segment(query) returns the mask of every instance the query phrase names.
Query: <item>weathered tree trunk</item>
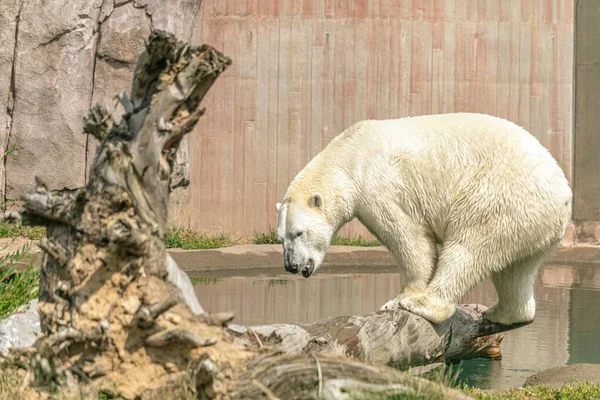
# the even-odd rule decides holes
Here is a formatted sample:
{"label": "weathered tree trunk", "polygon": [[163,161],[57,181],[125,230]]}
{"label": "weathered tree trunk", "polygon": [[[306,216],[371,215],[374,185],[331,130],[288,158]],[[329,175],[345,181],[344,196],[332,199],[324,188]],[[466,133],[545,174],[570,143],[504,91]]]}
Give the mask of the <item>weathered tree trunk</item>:
{"label": "weathered tree trunk", "polygon": [[83,381],[102,391],[132,399],[150,393],[188,393],[200,398],[318,398],[347,398],[349,393],[359,397],[427,391],[427,397],[465,398],[458,393],[383,365],[364,364],[339,355],[349,355],[383,364],[422,363],[472,356],[496,344],[493,334],[509,328],[484,323],[476,309],[464,308],[450,322],[435,327],[407,311],[382,312],[360,317],[344,317],[303,327],[284,325],[254,328],[252,336],[269,345],[276,344],[286,352],[311,352],[310,356],[302,354],[283,356],[271,353],[264,359],[256,360],[258,352],[224,326],[233,316],[229,314],[206,315],[194,296],[189,279],[167,254],[164,243],[170,178],[174,155],[183,136],[193,128],[202,114],[199,103],[219,74],[230,64],[230,60],[209,46],[193,47],[176,40],[170,33],[152,32],[145,52],[140,56],[129,98],[125,92],[119,97],[127,113],[118,124],[104,108],[94,107],[85,119],[85,130],[100,140],[87,188],[71,191],[50,191],[39,181],[35,192],[24,196],[24,211],[5,215],[8,220],[48,226],[48,235],[39,245],[45,252],[42,268],[39,309],[42,333],[32,348],[15,351],[4,361],[32,369],[36,384],[51,385]]}
{"label": "weathered tree trunk", "polygon": [[501,359],[500,344],[504,336],[499,333],[514,329],[527,324],[504,326],[492,323],[482,318],[482,312],[486,310],[485,306],[474,304],[459,306],[454,316],[442,324],[434,325],[422,318],[405,310],[384,311],[358,316],[342,316],[305,325],[282,324],[247,327],[229,324],[228,329],[235,335],[258,346],[269,346],[288,354],[301,354],[314,353],[350,356],[362,361],[393,366],[400,369],[439,362],[451,362],[473,358],[486,358]]}
{"label": "weathered tree trunk", "polygon": [[190,387],[202,391],[212,384],[211,371],[206,370],[206,361],[213,359],[218,369],[224,368],[212,354],[235,354],[228,361],[236,368],[235,359],[243,360],[253,354],[222,339],[222,328],[203,323],[206,317],[196,298],[185,291],[192,285],[168,255],[164,244],[170,179],[174,156],[182,137],[193,128],[203,112],[199,107],[202,99],[220,73],[230,64],[230,60],[209,46],[192,47],[163,32],[153,32],[136,68],[130,98],[124,91],[119,98],[127,113],[118,124],[104,108],[94,107],[84,119],[85,131],[95,136],[101,143],[97,150],[87,187],[72,191],[50,191],[38,180],[35,192],[24,196],[24,210],[20,213],[8,213],[7,219],[48,226],[48,235],[39,244],[45,252],[41,272],[39,311],[42,335],[28,352],[37,383],[63,383],[80,379],[92,382],[99,389],[131,397],[184,380],[203,382]]}

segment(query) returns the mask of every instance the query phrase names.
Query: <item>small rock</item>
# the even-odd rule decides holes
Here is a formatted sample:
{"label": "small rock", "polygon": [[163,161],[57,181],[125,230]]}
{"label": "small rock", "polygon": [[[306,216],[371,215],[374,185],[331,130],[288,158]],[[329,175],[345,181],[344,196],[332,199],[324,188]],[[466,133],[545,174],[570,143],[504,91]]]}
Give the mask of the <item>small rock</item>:
{"label": "small rock", "polygon": [[594,364],[580,363],[547,369],[529,377],[524,384],[524,386],[544,385],[552,388],[559,389],[564,386],[585,382],[590,382],[596,384],[600,384],[600,364]]}
{"label": "small rock", "polygon": [[12,348],[27,347],[32,345],[41,331],[39,317],[37,310],[38,300],[36,299],[27,303],[20,307],[6,319],[0,321],[0,351],[4,351]]}

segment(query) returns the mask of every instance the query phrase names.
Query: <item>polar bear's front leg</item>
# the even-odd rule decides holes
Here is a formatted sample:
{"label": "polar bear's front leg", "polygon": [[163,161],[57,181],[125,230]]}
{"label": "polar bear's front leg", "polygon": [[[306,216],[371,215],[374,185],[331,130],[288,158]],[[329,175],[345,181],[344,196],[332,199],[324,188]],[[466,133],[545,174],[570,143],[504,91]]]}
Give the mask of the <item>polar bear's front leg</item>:
{"label": "polar bear's front leg", "polygon": [[402,225],[402,231],[394,233],[391,239],[386,242],[394,244],[387,246],[396,259],[399,273],[400,283],[400,288],[399,295],[382,306],[379,310],[391,310],[401,308],[401,300],[407,297],[416,296],[423,293],[432,277],[435,271],[437,255],[437,246],[431,235],[420,225],[409,220],[402,224],[394,225],[397,228]]}
{"label": "polar bear's front leg", "polygon": [[400,301],[401,307],[428,320],[433,323],[441,323],[450,318],[455,312],[457,302],[475,286],[483,280],[496,265],[501,265],[502,259],[500,255],[493,251],[485,252],[466,235],[465,238],[456,237],[444,244],[439,256],[436,270],[426,289],[420,293],[408,295]]}
{"label": "polar bear's front leg", "polygon": [[414,277],[410,277],[405,273],[404,268],[399,267],[401,285],[400,286],[400,293],[398,296],[381,306],[380,310],[393,310],[401,308],[405,308],[402,304],[402,300],[408,297],[419,296],[423,294],[427,285],[427,280],[421,279]]}
{"label": "polar bear's front leg", "polygon": [[450,318],[456,310],[456,304],[426,290],[422,291],[423,292],[409,294],[402,298],[399,303],[402,308],[420,316],[433,323],[440,323]]}
{"label": "polar bear's front leg", "polygon": [[454,313],[456,309],[456,305],[452,302],[427,290],[427,282],[423,282],[419,280],[413,280],[412,283],[404,287],[401,291],[400,295],[394,299],[389,301],[381,307],[381,310],[392,310],[401,308],[418,315],[434,323],[439,323],[451,317]]}

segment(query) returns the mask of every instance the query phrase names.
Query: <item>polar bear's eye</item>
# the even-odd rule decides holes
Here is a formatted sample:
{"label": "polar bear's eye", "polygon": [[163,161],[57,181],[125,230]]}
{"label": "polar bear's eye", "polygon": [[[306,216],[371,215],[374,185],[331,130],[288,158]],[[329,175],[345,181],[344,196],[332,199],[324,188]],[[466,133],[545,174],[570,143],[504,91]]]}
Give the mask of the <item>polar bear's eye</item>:
{"label": "polar bear's eye", "polygon": [[304,234],[302,233],[304,232],[300,231],[296,233],[295,236],[298,237],[302,236]]}

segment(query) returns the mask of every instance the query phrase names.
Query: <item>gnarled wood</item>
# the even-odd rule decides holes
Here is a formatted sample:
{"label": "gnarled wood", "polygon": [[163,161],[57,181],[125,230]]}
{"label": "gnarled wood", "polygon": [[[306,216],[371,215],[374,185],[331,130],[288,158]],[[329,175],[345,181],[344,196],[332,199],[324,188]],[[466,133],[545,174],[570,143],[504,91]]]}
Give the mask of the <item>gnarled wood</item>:
{"label": "gnarled wood", "polygon": [[[130,98],[124,91],[119,98],[126,111],[121,121],[116,122],[105,108],[95,106],[84,119],[84,129],[101,141],[96,153],[87,187],[75,190],[51,191],[38,179],[35,191],[24,195],[23,211],[5,215],[5,220],[49,226],[47,236],[40,244],[45,253],[41,273],[39,310],[42,334],[29,354],[37,383],[60,384],[75,376],[120,395],[133,397],[175,381],[190,380],[192,389],[204,392],[215,380],[201,377],[199,360],[206,359],[211,352],[226,354],[231,351],[231,343],[224,341],[221,327],[212,327],[204,323],[206,316],[194,295],[190,280],[167,254],[164,243],[171,172],[176,151],[183,136],[193,128],[202,114],[200,102],[220,73],[230,64],[230,60],[209,46],[189,46],[166,32],[155,31],[150,36],[146,50],[140,57],[136,68]],[[241,360],[253,355],[239,346],[234,346],[236,357]],[[229,359],[228,369],[236,365]],[[197,387],[194,381],[205,382]],[[217,362],[218,369],[225,368]]]}
{"label": "gnarled wood", "polygon": [[492,323],[482,318],[482,313],[487,308],[479,304],[460,305],[453,317],[442,324],[435,325],[416,315],[404,310],[384,311],[358,316],[342,316],[304,325],[281,324],[247,327],[230,324],[228,328],[237,338],[243,338],[259,346],[273,346],[276,350],[291,354],[307,354],[312,353],[345,355],[364,361],[404,368],[439,362],[451,362],[472,358],[501,358],[499,345],[503,338],[502,332],[518,328],[527,324],[507,326]]}

